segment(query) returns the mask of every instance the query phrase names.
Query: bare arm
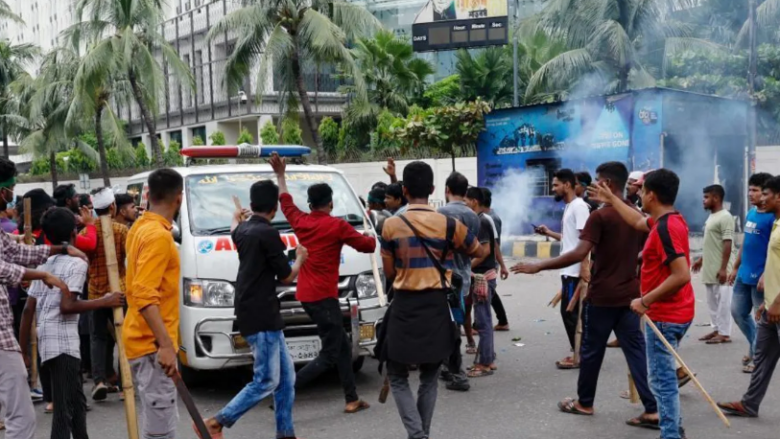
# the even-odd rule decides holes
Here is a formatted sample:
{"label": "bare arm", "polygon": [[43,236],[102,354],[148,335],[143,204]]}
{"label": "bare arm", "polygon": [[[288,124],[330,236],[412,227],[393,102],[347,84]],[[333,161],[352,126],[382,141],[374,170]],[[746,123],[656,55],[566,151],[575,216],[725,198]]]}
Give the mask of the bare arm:
{"label": "bare arm", "polygon": [[471,259],[471,265],[472,269],[478,266],[489,256],[490,252],[490,243],[485,243],[480,245],[481,249],[480,255],[475,257]]}
{"label": "bare arm", "polygon": [[176,354],[173,343],[168,334],[158,305],[152,304],[140,309],[140,313],[153,333],[155,337],[158,348],[158,362],[169,377],[174,375],[176,371]]}
{"label": "bare arm", "polygon": [[20,326],[19,342],[25,362],[29,367],[29,358],[30,338],[31,330],[37,304],[36,297],[28,296],[22,315]]}
{"label": "bare arm", "polygon": [[119,307],[125,305],[125,296],[121,293],[110,293],[99,299],[91,300],[78,300],[78,295],[71,292],[67,294],[62,294],[60,305],[60,312],[65,315],[70,314],[78,314],[98,309]]}
{"label": "bare arm", "polygon": [[286,163],[285,159],[280,157],[275,151],[269,161],[277,177],[277,183],[279,188],[280,194],[289,193],[285,177]]}
{"label": "bare arm", "polygon": [[648,232],[651,230],[648,226],[646,217],[639,211],[625,203],[609,189],[605,183],[600,185],[591,185],[588,189],[591,198],[606,203],[611,204],[617,211],[626,223],[638,230],[644,232]]}
{"label": "bare arm", "polygon": [[582,262],[593,249],[593,244],[588,241],[580,240],[575,248],[571,251],[565,253],[555,258],[549,259],[535,263],[519,263],[512,267],[511,271],[517,274],[523,273],[526,274],[534,274],[540,271],[558,269],[570,266]]}
{"label": "bare arm", "polygon": [[308,252],[306,248],[299,245],[296,251],[296,258],[295,262],[291,268],[291,272],[290,275],[283,279],[280,279],[280,282],[284,284],[291,284],[295,279],[298,275],[300,269],[308,256]]}
{"label": "bare arm", "polygon": [[671,272],[670,276],[660,285],[655,289],[648,293],[641,299],[646,307],[650,307],[654,303],[676,293],[691,280],[690,271],[686,259],[682,257],[678,257],[669,264]]}

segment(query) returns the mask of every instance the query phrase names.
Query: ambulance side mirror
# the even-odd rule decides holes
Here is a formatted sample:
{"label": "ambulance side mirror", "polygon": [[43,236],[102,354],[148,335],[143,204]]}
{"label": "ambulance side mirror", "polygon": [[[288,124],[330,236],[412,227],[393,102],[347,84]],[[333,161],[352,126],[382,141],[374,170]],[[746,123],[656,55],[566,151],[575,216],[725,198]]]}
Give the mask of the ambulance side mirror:
{"label": "ambulance side mirror", "polygon": [[171,233],[175,242],[181,244],[181,232],[179,226],[175,222],[172,226]]}

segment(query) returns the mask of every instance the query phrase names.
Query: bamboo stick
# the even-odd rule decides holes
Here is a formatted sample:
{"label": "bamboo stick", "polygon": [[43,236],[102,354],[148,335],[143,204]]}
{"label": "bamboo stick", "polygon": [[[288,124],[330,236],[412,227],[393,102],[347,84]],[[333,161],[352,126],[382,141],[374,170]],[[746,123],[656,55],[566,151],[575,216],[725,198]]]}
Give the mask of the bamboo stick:
{"label": "bamboo stick", "polygon": [[[122,327],[124,319],[124,312],[121,306],[113,309],[115,334],[119,355],[122,385],[125,396],[124,402],[129,439],[139,439],[135,399],[135,394],[130,367],[122,339]],[[113,229],[113,221],[110,215],[102,215],[100,219],[110,287],[112,292],[120,292],[121,288],[119,272]]]}
{"label": "bamboo stick", "polygon": [[[33,389],[36,387],[38,380],[38,343],[36,311],[34,308],[33,313],[30,336],[31,338],[31,372],[30,377]],[[32,223],[31,198],[25,198],[23,207],[24,209],[24,243],[27,245],[34,245],[34,239],[32,233]]]}
{"label": "bamboo stick", "polygon": [[648,316],[644,314],[643,319],[647,325],[651,328],[656,335],[662,342],[670,353],[672,354],[683,369],[690,377],[695,386],[699,389],[705,399],[713,409],[726,426],[730,428],[730,422],[722,411],[701,384],[694,374],[656,326]]}
{"label": "bamboo stick", "polygon": [[[384,286],[381,280],[381,277],[379,273],[378,264],[375,252],[371,252],[371,263],[373,275],[375,282],[379,300],[379,304],[383,307],[387,305],[387,299],[384,290]],[[368,222],[365,214],[364,213],[363,218],[364,231],[368,232]]]}
{"label": "bamboo stick", "polygon": [[635,382],[630,372],[628,374],[629,395],[629,399],[632,404],[637,404],[641,401],[636,386]]}

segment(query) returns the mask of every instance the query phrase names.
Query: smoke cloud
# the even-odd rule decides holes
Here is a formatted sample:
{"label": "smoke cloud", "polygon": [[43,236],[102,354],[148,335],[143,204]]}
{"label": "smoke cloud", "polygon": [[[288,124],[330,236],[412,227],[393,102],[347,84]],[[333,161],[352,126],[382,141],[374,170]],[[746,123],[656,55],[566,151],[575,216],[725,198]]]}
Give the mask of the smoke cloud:
{"label": "smoke cloud", "polygon": [[492,189],[492,206],[501,217],[503,223],[502,232],[505,235],[518,232],[530,224],[539,221],[547,216],[549,212],[531,210],[532,201],[541,182],[546,181],[544,174],[538,170],[531,170],[523,171],[516,169],[510,169],[499,179]]}

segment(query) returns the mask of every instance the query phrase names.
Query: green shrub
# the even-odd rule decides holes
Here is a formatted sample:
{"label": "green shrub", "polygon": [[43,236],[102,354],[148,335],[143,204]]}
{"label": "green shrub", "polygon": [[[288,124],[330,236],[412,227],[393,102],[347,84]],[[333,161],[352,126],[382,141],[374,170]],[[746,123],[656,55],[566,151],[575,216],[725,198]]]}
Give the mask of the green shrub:
{"label": "green shrub", "polygon": [[136,146],[135,151],[135,162],[136,166],[141,167],[146,167],[150,165],[149,157],[145,145],[141,142]]}
{"label": "green shrub", "polygon": [[321,121],[318,129],[324,148],[327,153],[332,153],[336,151],[339,140],[339,126],[337,122],[330,117],[324,117]]}
{"label": "green shrub", "polygon": [[50,163],[48,158],[40,158],[35,160],[31,163],[30,174],[33,175],[42,175],[49,174],[51,170]]}
{"label": "green shrub", "polygon": [[120,154],[119,150],[116,148],[109,148],[106,152],[106,158],[108,165],[109,169],[123,169],[124,167],[123,159]]}
{"label": "green shrub", "polygon": [[260,133],[261,140],[264,145],[271,145],[279,143],[279,136],[275,126],[271,120],[268,120],[263,126]]}
{"label": "green shrub", "polygon": [[180,153],[181,150],[179,142],[171,140],[167,149],[164,154],[164,162],[166,166],[171,166],[171,167],[183,165],[183,159]]}
{"label": "green shrub", "polygon": [[[200,136],[197,135],[192,138],[192,145],[195,146],[202,146],[204,145],[204,141],[203,140]],[[224,144],[224,135],[223,138],[223,143],[221,144]],[[216,143],[212,143],[215,144],[216,146]]]}
{"label": "green shrub", "polygon": [[[218,146],[226,144],[226,140],[223,132],[219,131],[214,131],[209,137],[212,145]],[[198,135],[193,138],[193,145],[198,146],[203,144],[202,140],[199,144],[197,141],[201,139]]]}
{"label": "green shrub", "polygon": [[245,143],[248,144],[253,144],[254,142],[254,138],[252,134],[245,128],[243,128],[239,136],[238,135],[237,144],[240,145]]}
{"label": "green shrub", "polygon": [[[57,161],[58,167],[65,171],[69,171],[81,173],[90,172],[96,170],[98,166],[96,162],[84,154],[81,150],[75,148],[68,151],[57,154]],[[65,160],[66,156],[68,159],[66,164]]]}
{"label": "green shrub", "polygon": [[303,141],[302,136],[302,131],[298,120],[297,115],[287,115],[282,122],[282,136],[281,140],[283,144],[294,145],[302,145]]}

